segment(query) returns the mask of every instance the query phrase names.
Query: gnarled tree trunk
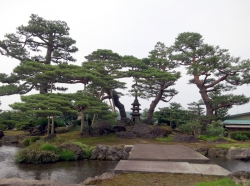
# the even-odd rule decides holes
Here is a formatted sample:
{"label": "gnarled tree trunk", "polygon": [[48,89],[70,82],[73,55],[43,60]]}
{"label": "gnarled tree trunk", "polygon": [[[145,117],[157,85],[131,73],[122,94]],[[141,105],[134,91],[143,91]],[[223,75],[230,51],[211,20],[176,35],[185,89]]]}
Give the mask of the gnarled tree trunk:
{"label": "gnarled tree trunk", "polygon": [[163,93],[163,90],[160,90],[158,94],[152,102],[151,101],[150,107],[148,111],[148,113],[146,121],[147,124],[153,124],[153,117],[154,111],[157,105],[162,97]]}
{"label": "gnarled tree trunk", "polygon": [[119,101],[119,96],[116,91],[113,91],[113,98],[115,106],[116,107],[119,109],[119,113],[120,113],[121,120],[127,120],[127,117],[124,105]]}

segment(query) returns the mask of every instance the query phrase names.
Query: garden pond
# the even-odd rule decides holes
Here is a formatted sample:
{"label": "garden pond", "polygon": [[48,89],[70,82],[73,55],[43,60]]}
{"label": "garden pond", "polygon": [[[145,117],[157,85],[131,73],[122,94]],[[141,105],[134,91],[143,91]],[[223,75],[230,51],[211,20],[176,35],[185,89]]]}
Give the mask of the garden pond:
{"label": "garden pond", "polygon": [[[100,175],[105,172],[112,172],[116,166],[118,162],[114,161],[93,161],[88,160],[65,162],[61,162],[50,164],[41,164],[37,165],[23,164],[15,163],[14,158],[15,153],[21,148],[10,146],[0,146],[0,178],[7,178],[16,177],[24,179],[47,180],[52,180],[59,181],[67,183],[79,183],[85,180],[86,178],[95,176]],[[210,158],[211,163],[217,164],[226,169],[232,172],[241,170],[250,171],[250,161],[247,162],[235,160],[230,160],[223,158]]]}

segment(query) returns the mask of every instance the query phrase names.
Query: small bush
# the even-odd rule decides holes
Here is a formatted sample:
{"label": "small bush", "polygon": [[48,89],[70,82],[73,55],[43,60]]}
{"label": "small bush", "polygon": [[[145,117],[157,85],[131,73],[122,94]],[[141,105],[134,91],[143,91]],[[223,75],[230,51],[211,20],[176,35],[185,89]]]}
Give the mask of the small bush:
{"label": "small bush", "polygon": [[207,125],[206,130],[207,135],[212,136],[224,136],[225,132],[225,130],[220,122],[212,122],[212,123]]}
{"label": "small bush", "polygon": [[51,151],[55,153],[59,153],[60,152],[59,148],[49,143],[47,143],[43,144],[40,148],[40,150],[45,151]]}
{"label": "small bush", "polygon": [[23,140],[23,145],[26,147],[30,145],[30,138],[27,138]]}
{"label": "small bush", "polygon": [[185,133],[192,134],[194,130],[195,131],[199,131],[201,127],[201,124],[197,121],[191,121],[193,122],[189,122],[185,124],[182,124],[178,127],[180,131],[181,131]]}
{"label": "small bush", "polygon": [[41,139],[40,136],[34,136],[30,138],[30,140],[32,143],[37,141]]}
{"label": "small bush", "polygon": [[53,152],[51,151],[41,151],[28,148],[27,148],[20,150],[15,156],[15,158],[16,162],[21,163],[33,164],[50,163],[55,162],[59,160],[59,156]]}
{"label": "small bush", "polygon": [[64,150],[60,153],[59,158],[60,156],[60,160],[65,161],[72,161],[76,160],[76,157],[73,151],[69,150]]}
{"label": "small bush", "polygon": [[248,139],[250,139],[250,132],[246,132],[242,131],[243,132],[232,132],[230,135],[231,138],[237,140],[239,139],[236,139],[237,134],[238,136],[239,137],[238,133],[239,134],[247,136]]}
{"label": "small bush", "polygon": [[235,140],[244,141],[249,139],[245,134],[240,133],[236,134],[235,139]]}

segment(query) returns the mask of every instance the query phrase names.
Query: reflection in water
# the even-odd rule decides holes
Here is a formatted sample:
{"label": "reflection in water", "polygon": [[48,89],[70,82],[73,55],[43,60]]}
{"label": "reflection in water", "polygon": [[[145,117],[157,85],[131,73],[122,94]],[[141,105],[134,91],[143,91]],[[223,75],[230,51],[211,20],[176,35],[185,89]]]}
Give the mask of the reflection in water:
{"label": "reflection in water", "polygon": [[2,146],[0,149],[0,179],[5,177],[9,178],[10,177],[17,177],[25,179],[48,180],[54,180],[63,182],[68,183],[79,183],[83,181],[88,177],[93,177],[97,175],[100,175],[105,172],[112,172],[117,164],[119,162],[103,161],[87,161],[87,160],[67,162],[62,162],[50,164],[31,165],[29,164],[18,164],[14,162],[14,154],[20,149],[16,147],[6,146]]}

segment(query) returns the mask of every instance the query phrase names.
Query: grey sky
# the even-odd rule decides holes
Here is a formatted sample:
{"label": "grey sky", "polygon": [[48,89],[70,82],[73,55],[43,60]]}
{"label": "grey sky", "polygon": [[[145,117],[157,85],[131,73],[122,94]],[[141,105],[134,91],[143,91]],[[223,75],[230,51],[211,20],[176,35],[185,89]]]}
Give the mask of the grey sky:
{"label": "grey sky", "polygon": [[[250,20],[250,1],[246,0],[139,0],[76,0],[72,1],[60,0],[21,0],[2,0],[0,10],[0,39],[4,39],[4,34],[9,33],[14,33],[19,25],[26,25],[31,14],[37,14],[47,20],[61,20],[66,22],[70,28],[70,36],[77,41],[76,46],[80,49],[74,56],[77,60],[76,64],[80,65],[85,59],[83,57],[98,49],[110,49],[122,55],[133,55],[139,58],[148,57],[148,52],[153,49],[155,44],[159,41],[165,43],[166,47],[172,45],[178,34],[184,32],[198,32],[203,36],[205,43],[213,45],[218,45],[222,48],[229,49],[231,55],[240,57],[244,60],[250,58]],[[177,83],[175,87],[180,93],[171,100],[180,103],[186,108],[188,103],[199,100],[200,96],[196,87],[192,85],[187,85],[189,77],[185,75],[185,71],[182,70],[182,77]],[[0,56],[1,66],[0,73],[10,73],[14,67],[18,65],[18,60]],[[0,97],[2,104],[1,109],[9,109],[9,104],[19,100],[20,95]],[[230,115],[250,111],[250,103],[243,106],[237,106],[229,110]],[[126,110],[130,110],[133,99],[132,97],[125,96],[120,99],[125,106]],[[250,96],[250,86],[245,85],[236,90],[235,93]],[[148,108],[151,101],[141,100],[142,108]],[[81,88],[80,85],[76,86],[70,86],[71,93]],[[164,107],[170,105],[167,103],[160,103],[157,107]],[[126,80],[129,87],[132,81]]]}

